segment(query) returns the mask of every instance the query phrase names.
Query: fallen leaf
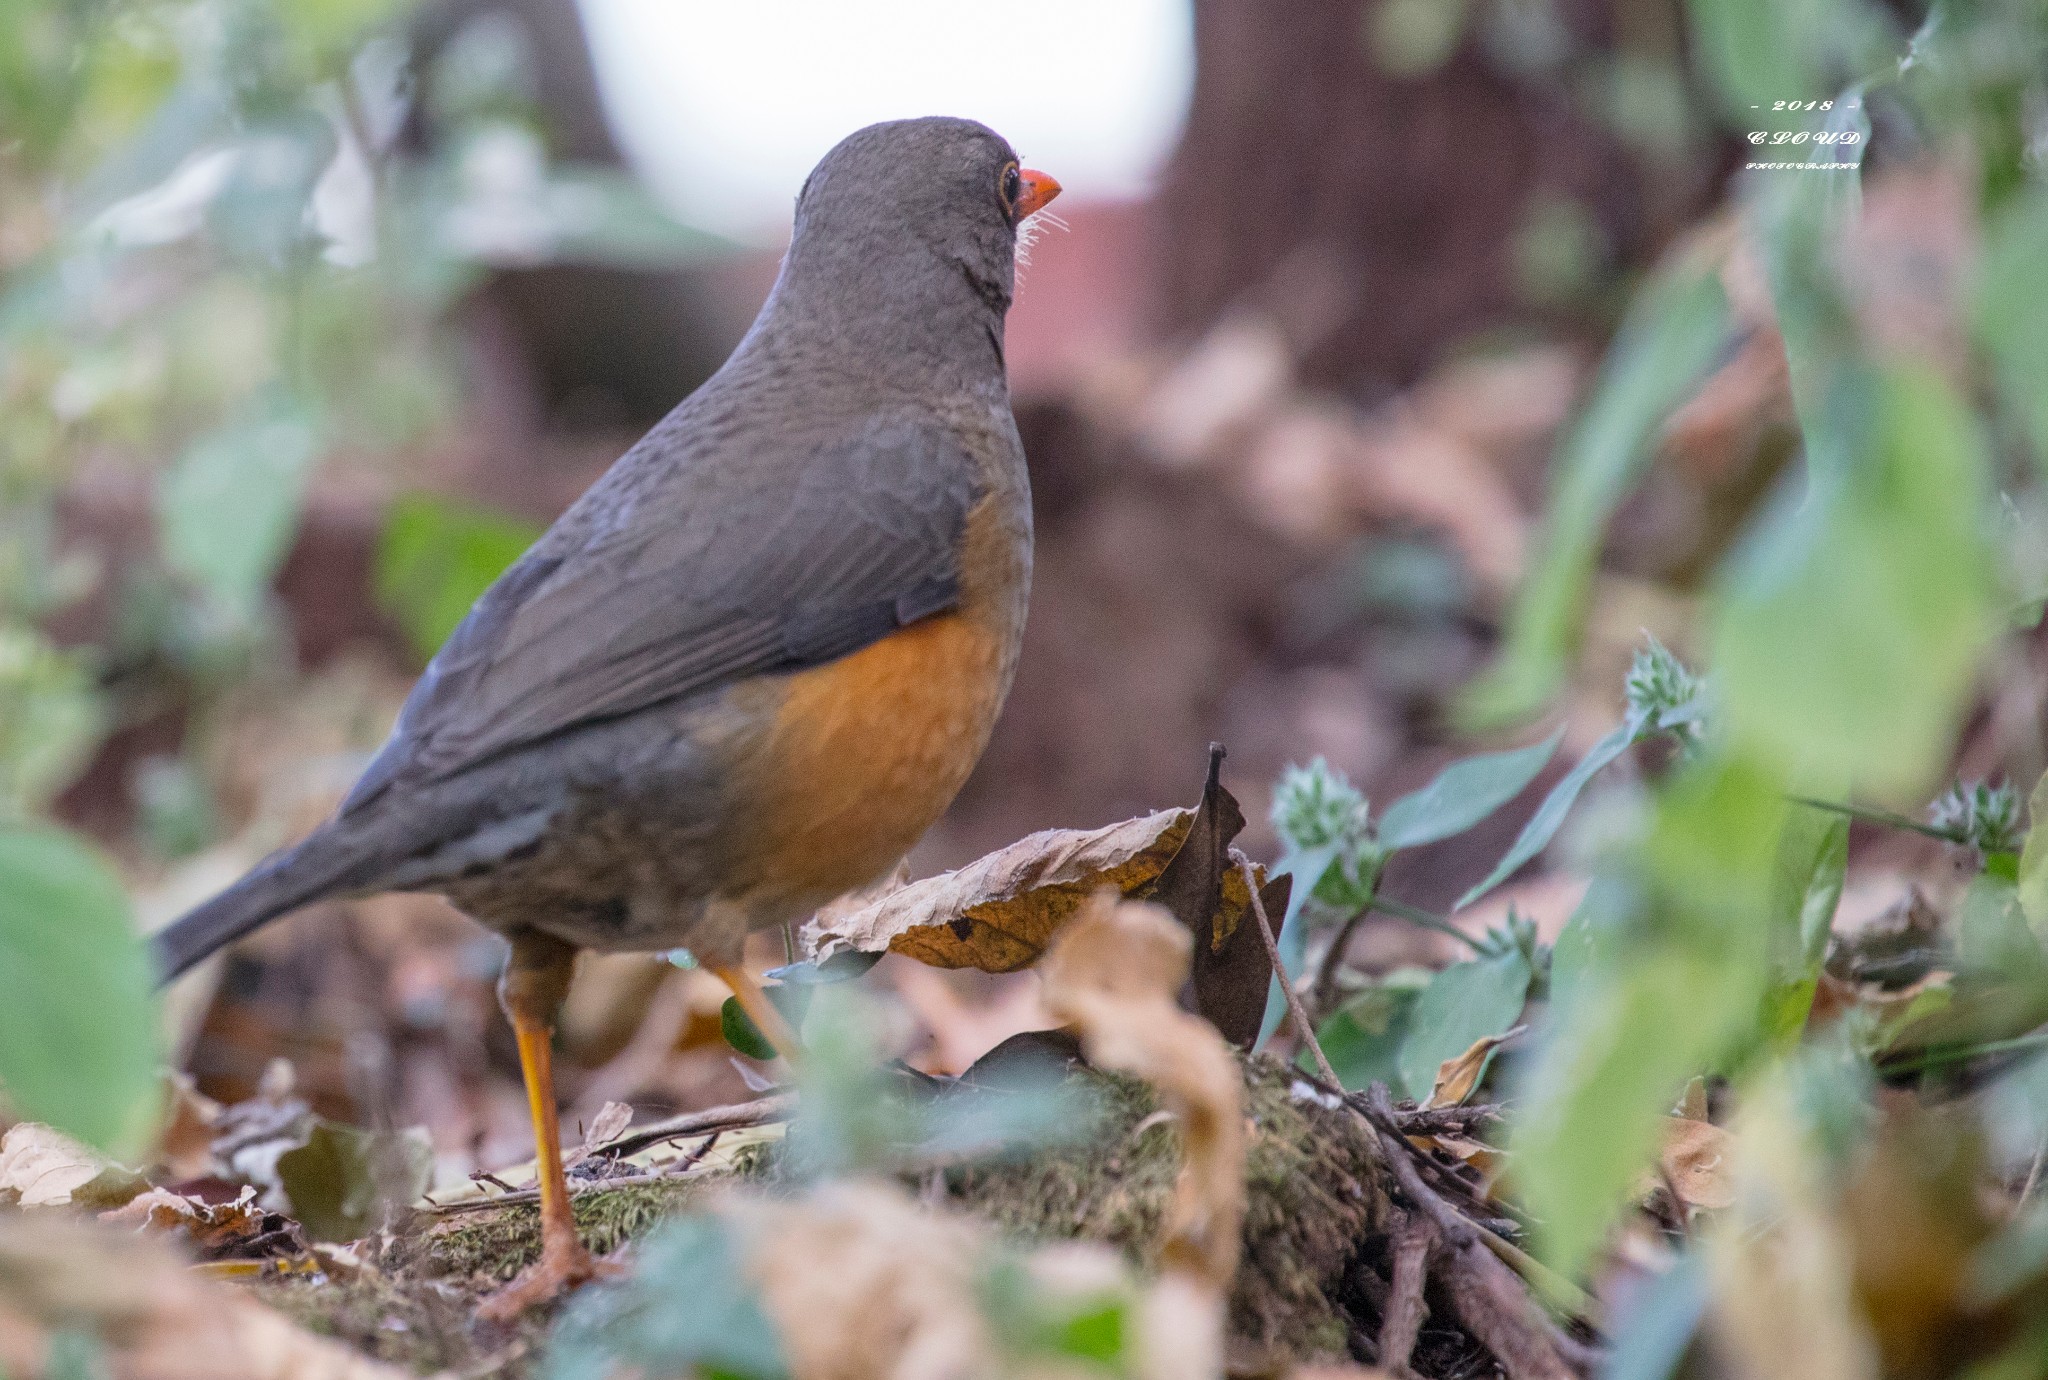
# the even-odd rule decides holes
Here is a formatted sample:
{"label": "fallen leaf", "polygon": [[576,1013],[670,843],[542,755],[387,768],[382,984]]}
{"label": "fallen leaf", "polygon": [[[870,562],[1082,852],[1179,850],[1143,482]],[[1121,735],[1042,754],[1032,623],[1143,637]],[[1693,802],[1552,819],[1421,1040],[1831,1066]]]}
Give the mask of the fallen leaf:
{"label": "fallen leaf", "polygon": [[[895,952],[942,969],[968,967],[998,973],[1020,970],[1039,960],[1054,936],[1093,893],[1106,887],[1139,900],[1149,896],[1194,831],[1198,811],[1179,807],[1092,830],[1052,830],[1035,833],[959,869],[909,884],[850,914],[814,918],[803,930],[804,943],[820,963],[844,952]],[[1209,922],[1211,935],[1223,935],[1226,945],[1250,910],[1250,894],[1240,869],[1224,867],[1218,885],[1218,905]],[[1268,886],[1262,869],[1254,869],[1262,891]]]}
{"label": "fallen leaf", "polygon": [[423,1127],[383,1135],[316,1119],[302,1145],[281,1155],[276,1162],[278,1181],[294,1215],[313,1239],[331,1241],[357,1240],[382,1226],[386,1209],[412,1203],[428,1188],[433,1162],[432,1141]]}
{"label": "fallen leaf", "polygon": [[565,1170],[581,1162],[623,1134],[632,1120],[633,1112],[629,1105],[616,1101],[607,1101],[592,1119],[585,1132],[582,1144],[563,1157],[563,1166]]}
{"label": "fallen leaf", "polygon": [[[1219,780],[1225,753],[1222,744],[1212,743],[1201,802],[1183,843],[1143,897],[1166,908],[1187,927],[1194,940],[1191,978],[1181,997],[1182,1004],[1215,1025],[1228,1041],[1249,1050],[1263,1018],[1271,972],[1270,957],[1251,926],[1241,924],[1242,910],[1225,915],[1225,886],[1236,870],[1230,846],[1246,824],[1240,805]],[[1268,915],[1284,915],[1290,879],[1281,878],[1261,889]]]}
{"label": "fallen leaf", "polygon": [[1708,1122],[1678,1117],[1666,1117],[1660,1161],[1664,1179],[1679,1200],[1681,1208],[1725,1209],[1736,1201],[1732,1173],[1734,1141],[1729,1132]]}
{"label": "fallen leaf", "polygon": [[1461,1105],[1469,1098],[1480,1082],[1495,1050],[1520,1035],[1526,1027],[1517,1026],[1500,1034],[1483,1037],[1477,1040],[1461,1054],[1440,1064],[1429,1097],[1422,1105],[1425,1109]]}
{"label": "fallen leaf", "polygon": [[1164,1271],[1193,1279],[1221,1293],[1236,1274],[1245,1206],[1243,1089],[1236,1062],[1211,1025],[1179,1009],[1174,1001],[1189,970],[1191,944],[1185,930],[1160,906],[1119,901],[1099,891],[1059,936],[1040,968],[1048,1010],[1076,1026],[1091,1064],[1135,1076],[1154,1086],[1161,1103],[1180,1123],[1184,1161],[1164,1228],[1161,1256]]}
{"label": "fallen leaf", "polygon": [[202,1260],[250,1259],[303,1254],[306,1246],[294,1222],[278,1213],[265,1211],[258,1203],[256,1187],[245,1185],[234,1200],[216,1203],[154,1187],[119,1208],[99,1214],[102,1221],[143,1232],[176,1235],[188,1241]]}
{"label": "fallen leaf", "polygon": [[180,1258],[161,1243],[61,1214],[0,1214],[0,1374],[42,1376],[53,1334],[83,1332],[102,1341],[106,1373],[127,1380],[403,1380],[407,1373],[362,1357],[340,1344],[305,1332],[276,1311],[235,1289],[216,1285],[191,1272]]}
{"label": "fallen leaf", "polygon": [[110,1207],[126,1201],[149,1187],[144,1177],[41,1123],[25,1122],[12,1126],[0,1140],[0,1203],[31,1207],[73,1204],[92,1207]]}

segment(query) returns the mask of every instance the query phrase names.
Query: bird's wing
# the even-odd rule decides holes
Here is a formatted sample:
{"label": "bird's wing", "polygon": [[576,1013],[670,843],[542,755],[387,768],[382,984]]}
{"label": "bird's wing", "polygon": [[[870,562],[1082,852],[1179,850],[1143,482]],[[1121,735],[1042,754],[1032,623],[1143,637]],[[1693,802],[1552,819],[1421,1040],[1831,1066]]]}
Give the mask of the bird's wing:
{"label": "bird's wing", "polygon": [[571,514],[490,588],[424,672],[388,741],[341,808],[350,814],[400,780],[435,780],[573,728],[752,676],[822,664],[957,604],[960,538],[977,489],[976,470],[957,437],[929,422],[870,419],[853,432],[808,447],[790,463],[743,456],[721,475],[686,461],[637,491],[620,484],[587,515]]}

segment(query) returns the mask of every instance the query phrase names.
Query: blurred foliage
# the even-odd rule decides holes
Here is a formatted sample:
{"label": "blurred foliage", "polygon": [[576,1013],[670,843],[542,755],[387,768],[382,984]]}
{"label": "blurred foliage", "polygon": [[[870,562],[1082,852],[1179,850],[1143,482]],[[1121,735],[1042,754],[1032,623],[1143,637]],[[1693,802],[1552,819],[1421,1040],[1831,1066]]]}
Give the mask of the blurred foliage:
{"label": "blurred foliage", "polygon": [[124,887],[108,863],[71,836],[54,828],[0,824],[0,1082],[12,1110],[116,1153],[140,1148],[155,1116],[158,1045],[150,993],[152,979],[143,950],[134,937]]}
{"label": "blurred foliage", "polygon": [[424,659],[440,647],[492,581],[542,535],[539,526],[440,496],[413,494],[400,497],[390,509],[377,554],[376,593],[380,604],[400,621],[418,654]]}
{"label": "blurred foliage", "polygon": [[[413,91],[405,0],[16,0],[0,9],[0,821],[43,817],[110,731],[181,705],[194,742],[237,680],[290,662],[291,629],[270,585],[293,543],[317,470],[336,463],[375,473],[452,423],[460,348],[444,323],[448,308],[493,269],[568,260],[668,264],[715,247],[711,239],[669,222],[615,169],[550,165],[527,46],[504,44],[487,17],[459,31],[436,58],[435,142],[424,155],[400,149]],[[104,864],[50,828],[11,825],[0,905],[11,925],[88,937],[107,952],[103,971],[88,971],[64,935],[33,944],[9,932],[10,981],[45,984],[95,1012],[93,1056],[73,1066],[78,1106],[51,1105],[35,1067],[0,1067],[15,1106],[104,1140],[136,1106],[134,1058],[148,1058],[148,986]],[[382,593],[425,652],[532,534],[524,526],[422,498],[396,506],[380,569]],[[203,847],[224,823],[202,775],[174,758],[157,758],[134,783],[145,850],[171,857]],[[123,527],[127,494],[153,495],[151,532]],[[67,641],[48,630],[64,614]]]}
{"label": "blurred foliage", "polygon": [[[1795,1233],[1823,1210],[1813,1146],[1853,1142],[1872,1126],[1873,1054],[1895,1073],[2005,1048],[2044,1014],[2041,793],[2024,824],[2012,789],[1959,783],[1914,815],[1899,809],[1934,797],[1982,672],[2034,598],[2024,534],[2044,507],[2042,387],[2048,367],[2048,11],[2024,0],[1938,5],[1909,33],[1893,9],[1859,0],[1690,0],[1691,86],[1704,91],[1738,134],[1755,129],[1774,102],[1812,100],[1812,137],[1769,155],[1836,163],[1835,169],[1757,170],[1736,183],[1743,241],[1759,263],[1788,361],[1800,459],[1759,505],[1706,587],[1696,618],[1704,679],[1652,644],[1628,676],[1626,718],[1563,778],[1471,902],[1546,848],[1592,776],[1641,741],[1663,736],[1676,750],[1645,762],[1643,787],[1612,795],[1584,854],[1596,880],[1558,942],[1536,1050],[1519,1064],[1514,1177],[1544,1255],[1564,1271],[1585,1269],[1654,1152],[1661,1120],[1691,1077],[1723,1074],[1781,1159],[1780,1202],[1801,1205],[1773,1229]],[[1735,329],[1716,251],[1685,246],[1639,290],[1589,397],[1556,454],[1545,544],[1514,604],[1500,660],[1466,695],[1467,722],[1496,725],[1534,717],[1563,691],[1576,657],[1610,520],[1652,463],[1659,429],[1731,350]],[[1957,986],[1890,1018],[1844,1018],[1841,1039],[1803,1040],[1845,875],[1850,814],[1956,843],[1975,875],[1952,918]],[[1872,142],[1894,166],[1937,161],[1962,169],[1985,233],[1960,316],[1906,342],[1871,327],[1850,237],[1859,216],[1862,161]],[[1354,1072],[1415,1090],[1426,1059],[1409,1033],[1454,972],[1475,984],[1478,958],[1428,980],[1368,986],[1324,1025]],[[1704,1272],[1690,1266],[1672,1276],[1618,1350],[1630,1375],[1668,1374],[1702,1310]],[[2014,1259],[2026,1219],[1989,1239],[1992,1258]],[[1381,39],[1409,24],[1384,6]],[[1945,335],[1967,347],[1942,355],[1928,342]],[[1732,1285],[1716,1307],[1746,1307]]]}

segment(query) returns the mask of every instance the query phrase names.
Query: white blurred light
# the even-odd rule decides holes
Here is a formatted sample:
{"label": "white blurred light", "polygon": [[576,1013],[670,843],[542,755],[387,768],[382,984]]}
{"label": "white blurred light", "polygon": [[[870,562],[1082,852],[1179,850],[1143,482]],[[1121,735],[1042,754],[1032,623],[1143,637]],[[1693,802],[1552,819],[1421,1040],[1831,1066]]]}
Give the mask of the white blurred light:
{"label": "white blurred light", "polygon": [[1076,200],[1137,195],[1144,190],[1177,136],[1192,79],[1192,33],[1187,0],[580,0],[607,105],[620,141],[655,191],[681,218],[708,229],[759,240],[785,233],[794,194],[815,161],[842,136],[872,121],[932,113],[981,119],[1007,137],[1027,163],[1055,175]]}

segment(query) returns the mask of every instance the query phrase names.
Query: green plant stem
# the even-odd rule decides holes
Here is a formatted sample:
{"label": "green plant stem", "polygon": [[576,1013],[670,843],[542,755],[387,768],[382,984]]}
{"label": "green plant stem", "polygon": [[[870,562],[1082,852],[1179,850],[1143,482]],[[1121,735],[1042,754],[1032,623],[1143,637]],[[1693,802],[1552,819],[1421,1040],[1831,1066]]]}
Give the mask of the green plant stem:
{"label": "green plant stem", "polygon": [[1968,841],[1909,817],[1885,810],[1800,796],[1787,796],[1792,802],[1866,821],[1888,827],[1912,831],[1946,843],[1963,844]]}
{"label": "green plant stem", "polygon": [[1430,912],[1376,894],[1368,904],[1367,909],[1378,910],[1405,920],[1418,926],[1456,939],[1469,946],[1476,952],[1482,949],[1482,942],[1442,917]]}
{"label": "green plant stem", "polygon": [[1985,1056],[2048,1046],[2048,1028],[2025,1035],[1969,1045],[1962,1045],[1924,1050],[1912,1057],[1898,1062],[1879,1062],[1879,1073],[1890,1075],[1918,1072],[1935,1067],[1962,1062]]}

